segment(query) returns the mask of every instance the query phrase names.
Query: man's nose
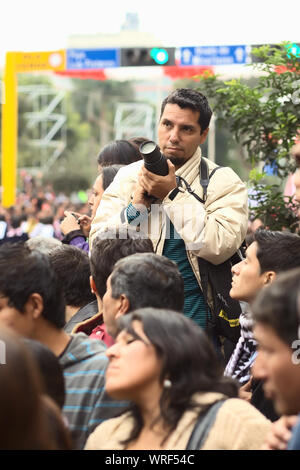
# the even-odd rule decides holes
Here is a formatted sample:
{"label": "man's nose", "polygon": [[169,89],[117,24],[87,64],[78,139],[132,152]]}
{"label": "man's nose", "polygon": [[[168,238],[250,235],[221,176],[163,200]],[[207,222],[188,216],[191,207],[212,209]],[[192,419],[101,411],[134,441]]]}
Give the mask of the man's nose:
{"label": "man's nose", "polygon": [[170,134],[170,141],[175,143],[179,141],[179,130],[175,127],[173,127]]}
{"label": "man's nose", "polygon": [[257,356],[254,363],[252,367],[252,373],[255,379],[263,380],[266,379],[267,375],[267,373],[265,365],[265,361],[264,361],[262,353],[258,352]]}

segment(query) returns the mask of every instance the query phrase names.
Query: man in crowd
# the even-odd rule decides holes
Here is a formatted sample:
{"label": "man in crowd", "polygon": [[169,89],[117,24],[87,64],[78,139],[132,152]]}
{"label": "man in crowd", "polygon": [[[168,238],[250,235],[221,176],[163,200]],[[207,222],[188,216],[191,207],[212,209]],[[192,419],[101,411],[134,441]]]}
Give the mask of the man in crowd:
{"label": "man in crowd", "polygon": [[[253,318],[255,323],[254,332],[258,345],[258,354],[253,369],[254,376],[262,381],[266,396],[273,400],[277,413],[283,416],[279,421],[273,424],[273,431],[266,442],[265,449],[284,449],[288,445],[289,449],[300,449],[300,427],[299,420],[295,415],[300,413],[300,361],[299,357],[300,335],[300,269],[298,268],[283,274],[270,286],[258,295],[252,307]],[[291,427],[296,424],[295,429],[291,438]]]}
{"label": "man in crowd", "polygon": [[63,289],[66,306],[66,323],[63,329],[68,333],[72,333],[73,328],[80,322],[95,315],[98,311],[97,301],[95,295],[91,292],[90,283],[90,266],[88,254],[84,251],[74,246],[61,244],[61,246],[52,251],[49,255],[50,263],[56,274]]}
{"label": "man in crowd", "polygon": [[[103,311],[102,302],[106,289],[106,282],[113,269],[115,263],[120,259],[135,253],[142,253],[153,252],[153,246],[151,240],[144,237],[141,233],[136,231],[130,227],[127,229],[122,228],[114,229],[108,228],[106,231],[99,233],[94,241],[90,257],[90,268],[91,272],[90,283],[91,290],[95,293],[97,300],[97,312],[89,318],[78,322],[73,328],[73,332],[83,332],[92,338],[101,340],[109,347],[114,341],[107,332],[105,324],[103,322]],[[155,293],[152,297],[156,297]]]}
{"label": "man in crowd", "polygon": [[[203,280],[200,275],[198,257],[217,266],[221,265],[232,256],[241,245],[246,233],[247,225],[247,194],[246,187],[231,168],[219,168],[212,162],[202,157],[200,146],[206,139],[212,112],[204,95],[192,89],[180,89],[173,92],[163,101],[158,129],[158,145],[167,159],[168,171],[167,176],[159,176],[147,170],[141,161],[122,168],[104,194],[93,222],[90,235],[92,242],[97,232],[108,226],[132,225],[148,234],[153,243],[155,252],[176,262],[184,280],[185,297],[184,314],[193,319],[200,327],[206,328],[209,315],[208,306],[213,309],[212,300],[203,287]],[[205,170],[200,170],[201,160],[209,175],[206,179],[209,184],[206,192],[200,181],[200,176],[204,177]]]}
{"label": "man in crowd", "polygon": [[109,334],[116,338],[118,330],[117,321],[119,317],[137,309],[146,307],[161,308],[165,308],[177,311],[182,312],[184,301],[184,294],[183,281],[177,266],[177,264],[163,256],[152,253],[138,253],[121,259],[116,263],[112,272],[107,281],[107,288],[103,298],[103,315],[105,324]]}
{"label": "man in crowd", "polygon": [[246,258],[232,267],[233,278],[230,296],[238,300],[249,304],[245,311],[241,314],[240,320],[241,328],[241,336],[225,370],[225,374],[236,378],[242,386],[242,396],[247,396],[249,400],[254,405],[271,420],[276,420],[277,416],[273,409],[272,403],[264,398],[261,388],[261,382],[252,382],[251,377],[251,369],[256,357],[256,342],[253,336],[253,322],[251,310],[252,303],[259,292],[274,281],[279,273],[286,271],[294,267],[300,267],[300,236],[286,232],[258,230],[253,234],[254,240],[246,251]]}
{"label": "man in crowd", "polygon": [[59,359],[64,371],[66,398],[63,411],[69,425],[74,441],[74,446],[79,449],[83,447],[89,435],[99,423],[120,413],[127,404],[112,400],[106,395],[104,375],[108,360],[105,355],[105,345],[100,341],[91,340],[83,333],[70,336],[63,329],[65,322],[65,306],[63,288],[50,264],[48,257],[36,250],[31,251],[27,246],[13,244],[12,245],[0,247],[0,324],[9,327],[22,336],[39,341],[49,348]]}

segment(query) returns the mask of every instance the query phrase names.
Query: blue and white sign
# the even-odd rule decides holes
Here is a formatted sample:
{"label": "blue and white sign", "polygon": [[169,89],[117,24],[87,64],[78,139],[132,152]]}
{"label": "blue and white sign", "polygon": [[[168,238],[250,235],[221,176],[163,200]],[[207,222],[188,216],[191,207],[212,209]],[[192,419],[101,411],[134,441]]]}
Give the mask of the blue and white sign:
{"label": "blue and white sign", "polygon": [[120,67],[120,50],[115,48],[113,49],[67,49],[67,69],[70,70],[96,69]]}
{"label": "blue and white sign", "polygon": [[209,46],[187,47],[180,48],[180,65],[193,66],[214,66],[221,65],[244,64],[249,62],[249,54],[250,48],[245,45],[240,45],[230,46],[224,45],[222,46]]}

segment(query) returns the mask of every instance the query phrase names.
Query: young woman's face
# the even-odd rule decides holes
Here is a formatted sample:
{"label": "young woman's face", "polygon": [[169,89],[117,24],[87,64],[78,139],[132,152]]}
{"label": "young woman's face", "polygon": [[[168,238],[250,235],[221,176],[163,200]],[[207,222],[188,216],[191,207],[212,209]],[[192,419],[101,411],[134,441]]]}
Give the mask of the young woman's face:
{"label": "young woman's face", "polygon": [[132,325],[135,332],[141,339],[138,339],[124,330],[117,336],[115,344],[107,350],[106,354],[109,359],[109,365],[106,372],[106,389],[109,395],[117,399],[129,400],[139,404],[147,393],[151,394],[151,397],[159,399],[162,392],[162,386],[160,382],[160,377],[162,365],[161,361],[157,356],[155,349],[143,332],[142,324],[138,321],[134,321]]}

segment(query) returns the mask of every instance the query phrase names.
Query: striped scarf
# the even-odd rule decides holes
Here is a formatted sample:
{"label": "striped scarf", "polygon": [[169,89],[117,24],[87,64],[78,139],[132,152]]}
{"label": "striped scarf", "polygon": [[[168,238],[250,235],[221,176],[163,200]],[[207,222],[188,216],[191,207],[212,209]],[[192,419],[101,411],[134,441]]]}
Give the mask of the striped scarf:
{"label": "striped scarf", "polygon": [[253,322],[251,313],[247,308],[243,310],[240,316],[241,335],[237,344],[225,369],[224,375],[233,377],[239,381],[242,386],[250,380],[251,374],[251,368],[257,355],[256,348],[257,343],[253,336]]}

